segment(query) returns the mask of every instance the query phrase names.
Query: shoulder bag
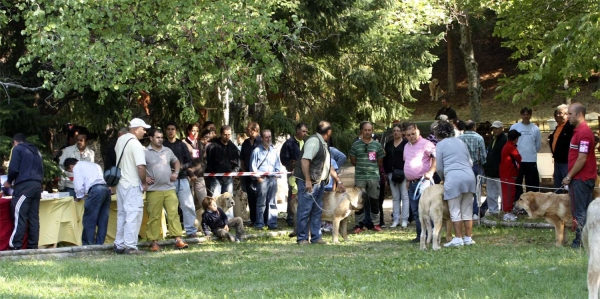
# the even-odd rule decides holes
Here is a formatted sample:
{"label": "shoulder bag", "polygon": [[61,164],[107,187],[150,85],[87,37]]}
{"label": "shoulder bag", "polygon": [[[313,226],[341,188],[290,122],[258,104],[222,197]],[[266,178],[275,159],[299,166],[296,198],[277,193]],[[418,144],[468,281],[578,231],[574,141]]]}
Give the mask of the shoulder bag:
{"label": "shoulder bag", "polygon": [[119,167],[124,151],[129,141],[130,141],[134,138],[130,138],[126,143],[124,147],[117,163],[117,164],[104,172],[104,178],[107,184],[107,185],[112,187],[117,185],[118,184],[121,177],[121,171]]}

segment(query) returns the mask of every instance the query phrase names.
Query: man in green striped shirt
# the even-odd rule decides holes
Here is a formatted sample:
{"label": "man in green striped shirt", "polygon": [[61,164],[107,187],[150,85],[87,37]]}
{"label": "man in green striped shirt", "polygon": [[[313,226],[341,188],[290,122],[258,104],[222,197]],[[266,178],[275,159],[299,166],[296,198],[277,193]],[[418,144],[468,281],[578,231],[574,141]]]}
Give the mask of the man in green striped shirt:
{"label": "man in green striped shirt", "polygon": [[380,175],[380,168],[383,164],[384,150],[381,144],[373,139],[373,125],[367,121],[361,123],[360,127],[361,135],[361,139],[357,140],[352,146],[349,153],[350,161],[355,167],[355,186],[361,188],[365,189],[369,197],[364,205],[369,205],[370,209],[370,216],[372,224],[365,220],[364,208],[356,212],[355,216],[356,222],[354,233],[357,234],[363,230],[363,227],[371,228],[375,231],[381,231],[379,220],[380,219],[379,200],[378,200],[380,187],[379,183]]}

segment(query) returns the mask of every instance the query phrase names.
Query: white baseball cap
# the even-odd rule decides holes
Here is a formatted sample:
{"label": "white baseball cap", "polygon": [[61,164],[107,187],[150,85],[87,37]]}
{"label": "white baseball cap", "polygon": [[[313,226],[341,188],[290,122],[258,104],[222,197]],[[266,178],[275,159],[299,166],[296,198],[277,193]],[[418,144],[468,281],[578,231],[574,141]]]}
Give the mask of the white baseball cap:
{"label": "white baseball cap", "polygon": [[503,128],[503,123],[500,121],[494,121],[491,126],[493,128]]}
{"label": "white baseball cap", "polygon": [[129,127],[132,128],[142,127],[146,129],[151,128],[151,126],[145,123],[142,119],[138,118],[135,118],[130,121]]}

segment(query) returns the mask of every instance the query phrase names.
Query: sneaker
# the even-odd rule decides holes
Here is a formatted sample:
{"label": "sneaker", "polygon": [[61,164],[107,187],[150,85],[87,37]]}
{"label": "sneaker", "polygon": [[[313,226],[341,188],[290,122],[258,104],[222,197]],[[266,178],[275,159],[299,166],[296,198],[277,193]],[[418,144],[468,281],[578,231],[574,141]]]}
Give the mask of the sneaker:
{"label": "sneaker", "polygon": [[399,223],[396,221],[394,221],[390,227],[390,228],[394,228],[398,226]]}
{"label": "sneaker", "polygon": [[125,253],[125,249],[122,249],[118,248],[116,244],[113,245],[113,250],[115,254],[123,254]]}
{"label": "sneaker", "polygon": [[129,248],[127,249],[125,249],[124,254],[131,255],[142,255],[147,253],[143,251],[138,250],[140,249]]}
{"label": "sneaker", "polygon": [[333,227],[331,223],[327,223],[323,226],[322,230],[323,232],[330,233],[332,231]]}
{"label": "sneaker", "polygon": [[478,221],[479,220],[479,216],[477,214],[473,214],[472,219],[474,221]]}
{"label": "sneaker", "polygon": [[363,230],[359,227],[355,227],[353,231],[354,234],[360,234]]}
{"label": "sneaker", "polygon": [[375,225],[372,230],[376,232],[378,232],[382,231],[382,227],[379,225]]}
{"label": "sneaker", "polygon": [[406,228],[408,224],[407,221],[402,221],[402,225],[401,223],[402,228]]}
{"label": "sneaker", "polygon": [[416,238],[410,241],[412,243],[420,243],[420,237],[416,237]]}
{"label": "sneaker", "polygon": [[467,241],[464,237],[463,239],[463,244],[468,246],[469,245],[473,245],[477,243],[472,239],[468,240]]}
{"label": "sneaker", "polygon": [[581,242],[577,239],[573,241],[571,245],[571,248],[576,249],[580,249],[582,246]]}
{"label": "sneaker", "polygon": [[380,226],[381,228],[385,228],[388,227],[384,224],[381,224]]}
{"label": "sneaker", "polygon": [[517,216],[511,213],[508,213],[504,215],[503,218],[504,221],[515,221],[517,220]]}
{"label": "sneaker", "polygon": [[297,244],[300,245],[308,245],[311,243],[307,240],[301,240],[303,241],[298,241]]}
{"label": "sneaker", "polygon": [[188,233],[187,238],[198,238],[198,237],[197,233],[191,233],[193,234],[189,234]]}
{"label": "sneaker", "polygon": [[464,243],[462,239],[460,238],[456,238],[456,237],[451,240],[453,241],[444,244],[444,247],[459,247],[464,245]]}

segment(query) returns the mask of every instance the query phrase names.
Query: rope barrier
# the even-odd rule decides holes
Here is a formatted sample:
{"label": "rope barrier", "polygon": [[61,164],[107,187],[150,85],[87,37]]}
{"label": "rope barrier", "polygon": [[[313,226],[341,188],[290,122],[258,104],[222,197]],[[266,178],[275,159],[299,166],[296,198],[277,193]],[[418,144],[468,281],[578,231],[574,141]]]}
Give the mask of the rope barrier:
{"label": "rope barrier", "polygon": [[205,172],[204,177],[228,177],[247,176],[265,176],[274,175],[289,174],[292,172],[227,172],[225,173],[206,173]]}

